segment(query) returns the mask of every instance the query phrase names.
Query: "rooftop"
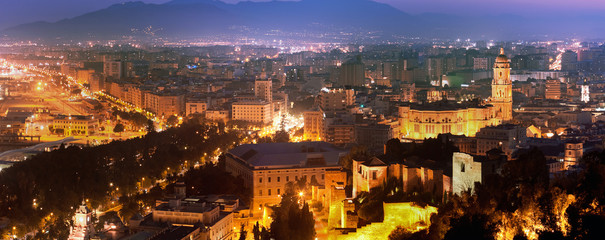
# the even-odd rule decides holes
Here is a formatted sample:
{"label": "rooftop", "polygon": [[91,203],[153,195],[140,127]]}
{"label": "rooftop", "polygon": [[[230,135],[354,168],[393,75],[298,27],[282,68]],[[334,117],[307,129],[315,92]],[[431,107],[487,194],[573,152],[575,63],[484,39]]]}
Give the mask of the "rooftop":
{"label": "rooftop", "polygon": [[247,162],[250,166],[257,167],[295,167],[318,166],[336,166],[340,157],[346,155],[347,151],[325,142],[303,142],[299,143],[272,143],[248,144],[239,146],[229,151],[229,154],[235,156],[241,160]]}
{"label": "rooftop", "polygon": [[199,228],[197,227],[179,226],[177,227],[172,227],[161,233],[151,238],[153,240],[167,240],[182,239],[184,238]]}
{"label": "rooftop", "polygon": [[472,101],[460,103],[454,101],[444,100],[445,101],[430,102],[432,103],[417,104],[413,103],[409,105],[411,109],[417,110],[434,111],[440,111],[455,110],[473,108],[483,108],[488,105],[483,105],[476,101]]}

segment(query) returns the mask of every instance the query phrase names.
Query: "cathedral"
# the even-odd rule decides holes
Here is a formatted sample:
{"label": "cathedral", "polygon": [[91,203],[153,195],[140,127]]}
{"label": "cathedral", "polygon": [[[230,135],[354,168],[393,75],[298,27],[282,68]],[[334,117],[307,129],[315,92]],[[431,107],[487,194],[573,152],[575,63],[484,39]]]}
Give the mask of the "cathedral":
{"label": "cathedral", "polygon": [[495,107],[496,114],[496,118],[504,122],[512,120],[512,82],[510,78],[510,65],[509,61],[507,57],[504,53],[504,49],[501,48],[500,54],[496,59],[493,70],[492,90],[490,103]]}
{"label": "cathedral", "polygon": [[500,49],[500,54],[496,59],[493,70],[493,75],[491,96],[487,105],[477,101],[465,102],[461,103],[450,101],[443,101],[421,104],[410,103],[399,107],[400,138],[408,139],[421,140],[427,138],[436,138],[439,134],[450,133],[456,135],[464,135],[472,137],[482,128],[488,126],[497,125],[512,120],[512,84],[510,76],[510,65],[508,57],[504,54],[504,50]]}

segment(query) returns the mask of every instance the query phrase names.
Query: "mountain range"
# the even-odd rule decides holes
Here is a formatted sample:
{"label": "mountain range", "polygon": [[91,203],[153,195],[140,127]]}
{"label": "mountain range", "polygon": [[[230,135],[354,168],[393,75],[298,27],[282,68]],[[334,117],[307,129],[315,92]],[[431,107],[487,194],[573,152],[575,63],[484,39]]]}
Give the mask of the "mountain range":
{"label": "mountain range", "polygon": [[537,39],[545,37],[564,36],[602,37],[605,32],[605,16],[591,16],[569,17],[553,16],[529,18],[512,15],[500,15],[462,16],[443,14],[432,14],[410,15],[389,5],[368,0],[314,0],[286,1],[225,3],[217,0],[174,0],[163,4],[151,4],[140,2],[127,2],[72,18],[65,19],[55,22],[35,22],[11,27],[2,31],[3,35],[14,38],[29,39],[70,39],[75,40],[98,39],[116,39],[128,36],[166,37],[180,39],[215,36],[242,36],[262,38],[289,37],[295,39],[307,38],[312,39],[328,38],[333,40],[348,35],[350,39],[361,38],[387,40],[399,37],[498,39],[502,40],[523,39]]}

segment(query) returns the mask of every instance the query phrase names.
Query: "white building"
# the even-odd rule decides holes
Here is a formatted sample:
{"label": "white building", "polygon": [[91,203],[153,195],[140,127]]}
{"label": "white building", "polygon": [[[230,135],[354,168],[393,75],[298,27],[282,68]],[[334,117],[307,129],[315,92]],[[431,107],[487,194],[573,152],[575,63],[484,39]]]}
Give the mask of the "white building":
{"label": "white building", "polygon": [[67,240],[82,240],[89,239],[94,234],[95,230],[92,224],[92,218],[91,220],[92,212],[88,208],[84,200],[78,209],[77,209],[73,220],[74,224],[70,230],[70,234]]}
{"label": "white building", "polygon": [[232,120],[239,120],[256,123],[268,124],[272,122],[273,118],[272,109],[272,104],[269,102],[261,101],[255,102],[252,101],[248,102],[237,102],[232,104]]}
{"label": "white building", "polygon": [[454,152],[452,159],[452,192],[455,194],[460,194],[465,191],[469,190],[474,191],[475,183],[482,183],[485,177],[491,174],[499,174],[501,164],[506,161],[506,156],[502,155],[498,156],[490,156],[486,157],[482,156],[474,156],[469,154],[458,152]]}
{"label": "white building", "polygon": [[581,87],[581,101],[585,103],[588,103],[590,100],[590,92],[589,85],[587,81],[587,79],[584,79],[583,83]]}

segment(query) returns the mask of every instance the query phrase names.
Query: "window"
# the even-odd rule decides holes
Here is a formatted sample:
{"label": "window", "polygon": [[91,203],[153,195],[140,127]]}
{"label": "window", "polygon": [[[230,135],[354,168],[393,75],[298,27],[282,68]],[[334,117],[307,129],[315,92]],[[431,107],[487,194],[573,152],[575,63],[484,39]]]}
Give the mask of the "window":
{"label": "window", "polygon": [[259,178],[259,183],[262,183],[262,177]]}
{"label": "window", "polygon": [[376,180],[377,176],[376,171],[373,171],[372,174],[372,179],[375,180]]}
{"label": "window", "polygon": [[280,177],[277,177],[277,182],[280,182]]}
{"label": "window", "polygon": [[262,196],[262,189],[259,189],[259,196]]}
{"label": "window", "polygon": [[279,187],[277,190],[277,194],[279,195],[280,193],[281,195]]}
{"label": "window", "polygon": [[286,176],[286,182],[289,182],[289,176]]}
{"label": "window", "polygon": [[268,189],[268,196],[271,196],[271,189]]}
{"label": "window", "polygon": [[461,172],[465,172],[465,165],[463,162],[461,165]]}
{"label": "window", "polygon": [[268,181],[270,184],[271,180],[271,177],[268,177]]}
{"label": "window", "polygon": [[325,176],[323,173],[321,176],[322,180],[324,180]]}

